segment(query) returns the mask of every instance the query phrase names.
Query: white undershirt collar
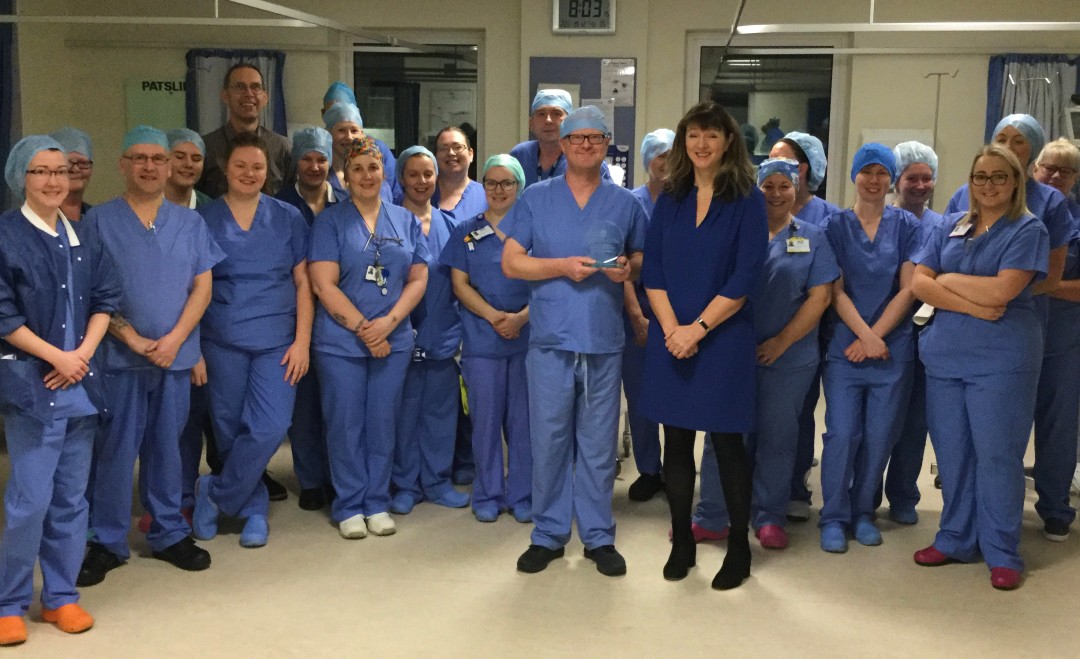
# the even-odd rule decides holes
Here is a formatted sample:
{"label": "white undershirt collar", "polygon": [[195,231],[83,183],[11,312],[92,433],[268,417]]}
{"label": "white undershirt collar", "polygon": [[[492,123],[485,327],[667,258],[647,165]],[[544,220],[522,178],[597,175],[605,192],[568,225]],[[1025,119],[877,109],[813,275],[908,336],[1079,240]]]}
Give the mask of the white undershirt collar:
{"label": "white undershirt collar", "polygon": [[[53,237],[57,237],[59,234],[50,228],[47,223],[30,208],[28,203],[24,203],[21,209],[22,214],[33,226]],[[71,224],[62,211],[58,210],[59,216],[59,220],[64,225],[69,244],[72,248],[80,245],[78,238]]]}

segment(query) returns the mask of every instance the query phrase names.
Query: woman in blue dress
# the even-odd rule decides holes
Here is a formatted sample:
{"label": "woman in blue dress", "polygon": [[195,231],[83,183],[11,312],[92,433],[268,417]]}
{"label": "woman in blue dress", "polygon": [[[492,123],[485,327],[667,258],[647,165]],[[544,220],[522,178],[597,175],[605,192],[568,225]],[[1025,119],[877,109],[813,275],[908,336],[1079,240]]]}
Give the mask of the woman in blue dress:
{"label": "woman in blue dress", "polygon": [[426,288],[429,253],[420,225],[408,210],[384,202],[380,197],[385,178],[380,150],[373,139],[366,136],[355,142],[346,158],[345,176],[350,198],[321,212],[313,226],[309,263],[312,286],[319,300],[312,340],[326,426],[332,484],[336,493],[330,513],[343,538],[352,539],[393,534],[397,530],[389,511],[396,420],[400,411],[404,380],[414,345],[410,314],[420,301]]}
{"label": "woman in blue dress", "polygon": [[1019,547],[1025,492],[1023,461],[1033,420],[1044,338],[1031,292],[1034,282],[1045,277],[1049,261],[1049,236],[1046,227],[1025,208],[1024,169],[1014,154],[995,144],[979,149],[969,175],[970,212],[948,215],[945,223],[934,231],[914,259],[918,264],[913,286],[919,299],[937,308],[933,322],[920,336],[920,355],[927,372],[927,418],[941,476],[943,504],[939,530],[932,545],[913,554],[915,562],[928,567],[977,560],[980,554],[990,568],[992,587],[1008,590],[1019,587],[1023,565]]}
{"label": "woman in blue dress", "polygon": [[[505,234],[498,227],[524,188],[524,172],[516,159],[508,155],[494,155],[484,163],[482,177],[489,209],[454,228],[441,256],[442,263],[450,267],[454,292],[463,307],[462,373],[467,386],[476,472],[472,494],[473,515],[481,522],[494,522],[503,510],[509,510],[518,522],[531,522],[532,455],[530,442],[527,381],[525,365],[529,336],[528,282],[505,277],[500,266]],[[503,446],[504,435],[507,448],[505,460]]]}
{"label": "woman in blue dress", "polygon": [[228,256],[213,268],[213,294],[201,325],[202,353],[206,362],[208,395],[221,467],[220,475],[205,475],[198,478],[192,526],[197,539],[208,540],[216,536],[219,513],[246,519],[239,540],[243,547],[261,547],[267,543],[269,494],[261,476],[290,427],[297,382],[307,373],[314,303],[307,272],[308,226],[297,208],[262,193],[269,159],[264,142],[252,132],[236,135],[225,155],[226,194],[200,210],[212,237]]}
{"label": "woman in blue dress", "polygon": [[751,487],[751,474],[741,434],[753,430],[755,391],[755,343],[751,312],[745,305],[761,274],[768,238],[764,198],[754,184],[754,174],[739,126],[723,107],[709,101],[692,107],[679,123],[669,159],[669,179],[655,207],[647,233],[642,279],[657,322],[649,325],[641,400],[641,415],[665,426],[664,472],[673,530],[672,551],[663,573],[667,580],[682,580],[696,561],[696,548],[690,525],[695,479],[694,443],[697,430],[708,432],[716,453],[731,525],[727,556],[712,585],[722,590],[738,587],[749,575],[751,559],[748,535]]}

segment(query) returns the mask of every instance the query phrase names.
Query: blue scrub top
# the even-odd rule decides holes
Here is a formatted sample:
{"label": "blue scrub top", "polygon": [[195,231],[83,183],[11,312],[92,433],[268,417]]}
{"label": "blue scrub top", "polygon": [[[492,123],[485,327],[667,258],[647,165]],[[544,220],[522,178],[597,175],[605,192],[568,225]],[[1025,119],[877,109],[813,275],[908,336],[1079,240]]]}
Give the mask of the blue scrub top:
{"label": "blue scrub top", "polygon": [[651,217],[654,209],[655,203],[648,189],[647,185],[642,185],[632,190],[632,193],[641,204],[647,215]]}
{"label": "blue scrub top", "polygon": [[796,219],[820,227],[824,228],[827,222],[827,218],[834,213],[840,212],[840,208],[817,196],[812,196],[805,206],[795,215]]}
{"label": "blue scrub top", "polygon": [[227,255],[226,259],[213,267],[213,289],[211,301],[202,319],[202,339],[222,346],[243,350],[268,350],[289,345],[295,340],[297,305],[297,292],[293,278],[293,269],[307,258],[309,229],[300,212],[288,203],[261,194],[250,230],[242,230],[223,197],[200,210],[211,236]]}
{"label": "blue scrub top", "polygon": [[[468,274],[471,285],[487,303],[497,310],[513,313],[520,311],[528,304],[529,286],[525,281],[507,278],[503,273],[501,266],[503,243],[495,233],[487,235],[476,241],[469,237],[471,233],[491,226],[482,213],[475,218],[455,227],[440,257],[441,263]],[[531,324],[525,323],[518,338],[510,340],[502,338],[487,321],[461,305],[461,315],[464,334],[462,353],[463,357],[501,358],[520,353],[527,349]]]}
{"label": "blue scrub top", "polygon": [[[315,215],[311,208],[303,198],[297,189],[296,184],[283,187],[275,197],[299,210],[309,227],[313,225]],[[324,206],[324,210],[347,198],[338,196],[331,186],[326,202]]]}
{"label": "blue scrub top", "polygon": [[[1066,198],[1057,190],[1028,177],[1026,184],[1026,204],[1029,212],[1044,223],[1049,233],[1050,249],[1052,250],[1067,244],[1072,234],[1074,220],[1070,215]],[[954,193],[947,206],[944,214],[948,215],[969,209],[969,186],[965,184]]]}
{"label": "blue scrub top", "polygon": [[[1043,339],[1030,285],[1007,305],[1004,315],[996,321],[981,320],[966,314],[938,309],[931,324],[919,334],[919,351],[928,375],[945,378],[1024,371],[1038,368],[1043,355]],[[936,228],[912,260],[938,273],[959,273],[978,276],[996,276],[1001,270],[1014,269],[1036,272],[1032,283],[1045,278],[1050,250],[1048,233],[1044,225],[1030,214],[1015,221],[1000,219],[985,233],[975,238],[950,237],[951,229]],[[945,224],[954,224],[963,214],[946,215]]]}
{"label": "blue scrub top", "polygon": [[[761,278],[749,300],[752,306],[755,341],[759,344],[777,335],[791,320],[805,301],[811,288],[832,282],[840,276],[839,266],[823,229],[796,219],[769,241],[767,254]],[[796,368],[818,363],[821,358],[818,340],[818,323],[806,336],[790,346],[774,364],[765,368]],[[809,252],[789,252],[789,241],[800,238],[809,241]]]}
{"label": "blue scrub top", "polygon": [[[475,217],[488,209],[488,203],[483,185],[475,181],[470,181],[463,192],[458,204],[452,209],[446,210],[440,209],[442,213],[452,218],[457,224]],[[431,199],[431,203],[434,208],[438,208],[440,193],[437,184],[434,193]]]}
{"label": "blue scrub top", "polygon": [[[88,213],[85,220],[96,225],[106,248],[116,264],[121,277],[123,296],[119,312],[141,336],[155,340],[172,330],[178,321],[191,293],[195,277],[209,270],[225,258],[225,254],[211,238],[205,222],[197,212],[163,200],[151,229],[146,228],[122,196],[95,207]],[[104,366],[110,370],[156,368],[142,355],[137,355],[119,340],[107,334],[101,345]],[[200,359],[200,331],[197,325],[179,349],[170,370],[177,371],[193,368]]]}
{"label": "blue scrub top", "polygon": [[[354,203],[347,201],[324,210],[316,219],[312,229],[309,262],[332,261],[338,263],[340,270],[338,286],[366,319],[374,319],[387,315],[399,299],[412,265],[429,263],[430,255],[420,225],[413,214],[403,208],[385,203],[381,204],[374,237],[368,230],[363,218]],[[322,304],[317,307],[313,330],[312,349],[344,357],[370,357],[370,353],[359,337],[330,317]],[[388,337],[393,352],[411,352],[414,344],[411,321],[406,316]],[[374,267],[377,261],[384,267],[385,287],[366,279],[369,266]],[[388,294],[381,294],[384,287]]]}
{"label": "blue scrub top", "polygon": [[[539,142],[535,140],[530,140],[518,144],[510,150],[510,155],[517,159],[523,170],[525,181],[525,186],[528,187],[540,181],[551,179],[565,174],[567,165],[565,155],[561,154],[553,166],[547,170],[541,170],[539,162]],[[608,164],[605,160],[601,166],[601,175],[604,180],[611,180]]]}
{"label": "blue scrub top", "polygon": [[[1080,303],[1060,299],[1046,295],[1049,299],[1049,308],[1047,328],[1045,339],[1045,352],[1047,356],[1059,354],[1080,347]],[[1080,280],[1080,227],[1076,227],[1069,243],[1062,280]],[[1075,219],[1080,220],[1080,214],[1072,214]],[[1080,213],[1080,206],[1076,206],[1076,210]]]}
{"label": "blue scrub top", "polygon": [[[558,258],[589,255],[590,236],[604,233],[613,240],[618,240],[625,255],[643,250],[646,227],[646,216],[640,204],[629,191],[603,179],[583,209],[579,207],[564,177],[559,176],[527,187],[500,225],[505,234],[538,258]],[[621,320],[623,287],[598,272],[577,284],[566,277],[530,282],[530,346],[590,354],[606,354],[620,352],[624,344],[624,334]]]}
{"label": "blue scrub top", "polygon": [[[632,193],[642,206],[646,214],[646,233],[655,205],[646,185],[633,189]],[[644,286],[640,278],[632,283],[636,299],[644,317],[652,321],[653,316]],[[636,338],[629,316],[624,312],[623,316],[626,341],[633,342]]]}
{"label": "blue scrub top", "polygon": [[[85,388],[81,382],[55,391],[55,399],[51,405],[54,419],[71,418],[98,414],[98,410],[89,399]],[[61,348],[65,351],[72,351],[78,346],[75,330],[74,302],[75,290],[72,263],[72,246],[65,231],[58,231],[57,238],[61,244],[68,262],[65,287],[63,288],[65,301],[64,330],[64,340]]]}
{"label": "blue scrub top", "polygon": [[415,347],[422,350],[426,359],[448,359],[456,353],[461,343],[462,327],[458,301],[453,293],[449,266],[440,262],[440,257],[455,226],[451,217],[432,207],[432,215],[426,240],[429,254],[427,287],[423,298],[410,315],[415,334]]}
{"label": "blue scrub top", "polygon": [[[869,240],[853,210],[847,209],[829,217],[825,230],[843,276],[845,291],[864,321],[871,326],[878,320],[888,304],[899,293],[899,272],[902,265],[911,260],[922,243],[923,237],[919,222],[911,213],[893,206],[886,206],[873,242]],[[902,320],[885,338],[891,359],[897,361],[911,361],[914,357],[912,338],[912,323]],[[847,362],[843,351],[857,339],[855,333],[840,320],[833,309],[828,314],[832,334],[827,349],[827,358]]]}

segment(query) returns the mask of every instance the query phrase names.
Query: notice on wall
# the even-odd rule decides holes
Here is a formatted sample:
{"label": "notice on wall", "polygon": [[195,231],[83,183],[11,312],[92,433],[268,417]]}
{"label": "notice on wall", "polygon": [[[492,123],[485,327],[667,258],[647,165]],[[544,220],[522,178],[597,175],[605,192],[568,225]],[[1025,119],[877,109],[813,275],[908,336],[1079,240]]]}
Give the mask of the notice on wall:
{"label": "notice on wall", "polygon": [[615,99],[615,105],[619,107],[630,107],[634,105],[635,87],[635,60],[631,58],[621,58],[617,59],[601,59],[601,95]]}
{"label": "notice on wall", "polygon": [[165,78],[151,78],[128,79],[125,84],[127,105],[126,120],[128,131],[141,123],[165,130],[186,126],[185,93],[185,81]]}

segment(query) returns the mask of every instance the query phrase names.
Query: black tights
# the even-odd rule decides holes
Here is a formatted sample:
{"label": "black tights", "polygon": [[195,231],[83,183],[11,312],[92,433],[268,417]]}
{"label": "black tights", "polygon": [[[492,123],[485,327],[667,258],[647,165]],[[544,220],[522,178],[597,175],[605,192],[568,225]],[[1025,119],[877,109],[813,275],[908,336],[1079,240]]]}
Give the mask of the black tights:
{"label": "black tights", "polygon": [[[696,472],[694,455],[695,431],[664,425],[665,441],[663,466],[666,494],[670,505],[673,538],[683,540],[691,537],[691,521]],[[751,474],[748,460],[741,433],[709,433],[708,438],[712,441],[719,468],[721,483],[730,521],[730,538],[735,542],[747,541],[751,499]]]}

